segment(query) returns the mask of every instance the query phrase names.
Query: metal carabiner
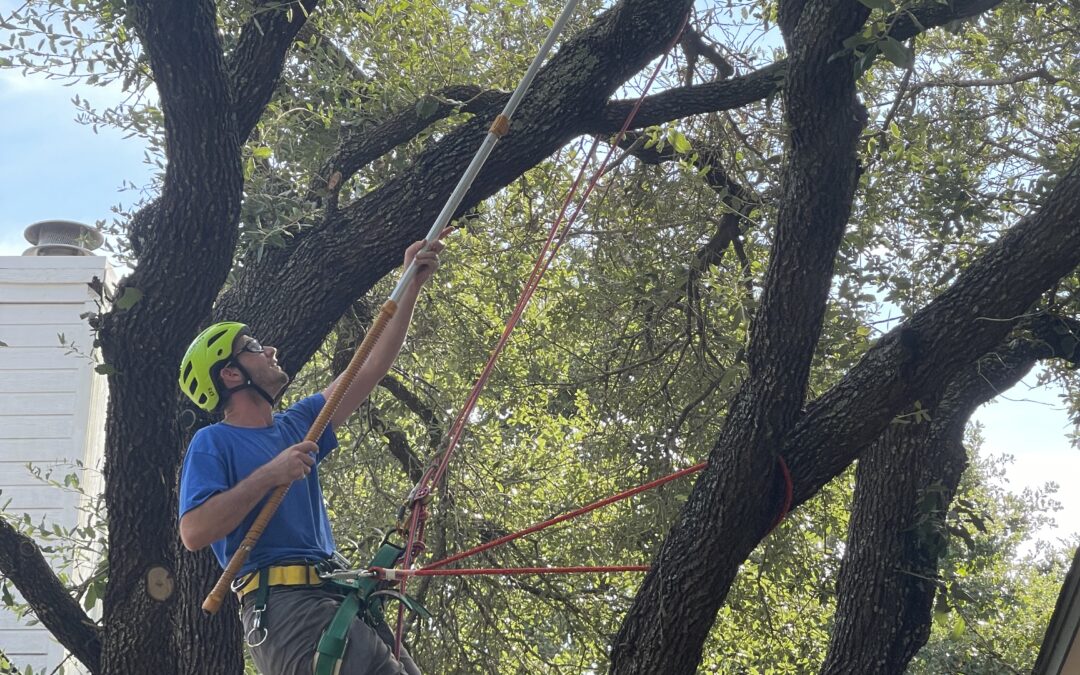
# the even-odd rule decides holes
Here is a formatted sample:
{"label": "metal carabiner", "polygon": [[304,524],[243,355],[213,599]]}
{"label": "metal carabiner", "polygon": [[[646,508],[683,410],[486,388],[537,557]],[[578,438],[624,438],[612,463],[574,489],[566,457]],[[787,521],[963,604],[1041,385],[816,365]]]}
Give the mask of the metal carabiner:
{"label": "metal carabiner", "polygon": [[253,616],[252,627],[245,636],[245,640],[249,647],[257,647],[264,643],[268,635],[268,630],[262,627],[262,615],[266,608],[266,605],[257,605],[253,611]]}

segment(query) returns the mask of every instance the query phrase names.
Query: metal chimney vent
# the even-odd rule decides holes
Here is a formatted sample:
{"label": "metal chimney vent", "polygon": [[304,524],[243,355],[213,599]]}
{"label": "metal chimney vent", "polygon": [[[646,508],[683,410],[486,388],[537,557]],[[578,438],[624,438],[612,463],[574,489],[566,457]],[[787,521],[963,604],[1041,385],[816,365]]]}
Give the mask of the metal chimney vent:
{"label": "metal chimney vent", "polygon": [[34,246],[24,251],[23,256],[93,256],[92,251],[103,245],[104,237],[99,230],[78,222],[62,220],[47,220],[32,224],[24,232],[25,239]]}

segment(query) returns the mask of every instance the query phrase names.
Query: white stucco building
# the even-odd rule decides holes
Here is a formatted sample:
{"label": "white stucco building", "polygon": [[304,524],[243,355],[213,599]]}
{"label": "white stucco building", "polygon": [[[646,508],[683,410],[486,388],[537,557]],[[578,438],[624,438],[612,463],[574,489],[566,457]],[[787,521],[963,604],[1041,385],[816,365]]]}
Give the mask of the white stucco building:
{"label": "white stucco building", "polygon": [[[90,328],[81,314],[98,311],[103,299],[94,288],[111,287],[115,276],[107,259],[89,252],[101,244],[101,234],[77,223],[50,221],[28,227],[27,238],[34,245],[22,256],[0,257],[0,364],[0,506],[7,517],[29,515],[34,523],[44,520],[68,528],[81,524],[80,495],[44,484],[27,469],[28,462],[49,472],[62,483],[66,474],[77,473],[87,494],[100,493],[107,391],[105,378],[94,371],[95,359]],[[35,669],[54,668],[65,659],[65,652],[41,625],[31,626],[0,607],[0,648],[21,672],[29,665]],[[65,663],[65,672],[80,672],[74,659]],[[77,577],[81,570],[68,571]],[[87,467],[79,470],[76,461]]]}

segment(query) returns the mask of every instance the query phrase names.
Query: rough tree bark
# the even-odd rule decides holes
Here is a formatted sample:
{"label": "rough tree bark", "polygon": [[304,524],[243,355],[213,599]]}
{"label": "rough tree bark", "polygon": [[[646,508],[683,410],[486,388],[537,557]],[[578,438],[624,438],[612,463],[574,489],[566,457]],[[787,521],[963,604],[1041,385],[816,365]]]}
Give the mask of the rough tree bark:
{"label": "rough tree bark", "polygon": [[977,407],[1008,389],[1025,376],[1039,359],[1060,358],[1076,363],[1079,325],[1073,320],[1042,314],[1026,319],[1006,341],[921,402],[931,418],[922,423],[892,424],[860,455],[846,549],[837,584],[838,603],[827,658],[820,672],[827,674],[901,675],[929,637],[934,599],[946,534],[945,518],[968,460],[962,438],[970,415]]}
{"label": "rough tree bark", "polygon": [[[705,637],[740,565],[764,534],[777,507],[777,492],[760,489],[771,483],[777,450],[786,458],[794,478],[796,505],[811,496],[836,474],[908,404],[992,348],[1039,294],[1080,262],[1078,214],[1080,210],[1080,164],[1074,162],[1038,213],[1025,219],[995,243],[948,291],[884,338],[840,382],[798,417],[809,355],[806,340],[816,338],[824,292],[805,293],[828,279],[831,269],[819,261],[824,254],[830,267],[835,251],[835,219],[850,202],[846,170],[855,170],[851,147],[856,112],[846,80],[851,69],[830,72],[842,58],[831,60],[858,10],[845,3],[809,3],[780,12],[791,55],[785,92],[791,136],[783,177],[778,232],[760,310],[750,344],[750,372],[732,407],[709,464],[668,536],[625,621],[613,649],[613,673],[694,672]],[[832,146],[814,148],[805,120],[834,131]],[[817,21],[819,43],[809,46],[801,42]]]}
{"label": "rough tree bark", "polygon": [[[273,92],[288,48],[316,3],[260,6],[258,25],[248,22],[229,56],[222,54],[213,1],[138,0],[129,6],[164,109],[168,164],[160,198],[130,224],[139,268],[120,285],[145,294],[133,308],[108,312],[99,322],[103,356],[113,368],[107,430],[106,498],[110,514],[110,583],[106,594],[101,663],[104,673],[237,672],[235,619],[227,611],[208,621],[196,609],[213,575],[210,559],[177,552],[174,486],[186,431],[177,422],[174,370],[188,341],[212,314],[243,319],[282,348],[284,367],[293,374],[308,360],[350,303],[399,263],[401,249],[425,232],[503,99],[495,96],[476,101],[477,117],[437,140],[397,177],[349,205],[327,200],[321,220],[258,264],[248,265],[228,293],[217,297],[233,261],[242,188],[240,149]],[[800,416],[810,359],[817,340],[837,246],[847,220],[857,173],[855,142],[861,126],[850,55],[840,55],[842,40],[860,29],[868,10],[854,0],[790,0],[781,6],[781,23],[791,58],[743,77],[675,90],[649,99],[636,124],[656,124],[696,113],[735,108],[784,89],[791,142],[783,168],[778,233],[749,352],[750,375],[711,454],[712,467],[698,482],[628,617],[614,651],[615,672],[693,672],[709,628],[740,563],[763,535],[777,508],[777,492],[769,491],[777,454],[783,454],[794,474],[797,503],[805,500],[847,465],[905,405],[997,344],[1011,327],[1008,321],[979,321],[982,316],[1011,317],[1031,305],[1038,293],[1080,263],[1077,166],[1067,173],[1043,208],[1001,239],[952,289],[878,344],[841,382]],[[626,115],[627,103],[607,99],[672,39],[691,0],[623,0],[562,46],[543,71],[461,209],[466,210],[509,183],[578,134],[607,132]],[[987,10],[996,0],[957,0],[948,6],[932,1],[892,24],[895,38]],[[362,143],[329,160],[326,171],[352,171]],[[57,630],[74,652],[71,630]]]}
{"label": "rough tree bark", "polygon": [[[147,673],[207,672],[207,663],[239,667],[234,616],[212,631],[190,622],[191,611],[178,601],[176,575],[195,568],[204,579],[208,565],[178,567],[176,525],[176,474],[180,456],[178,444],[185,434],[176,421],[177,399],[174,368],[190,338],[210,308],[232,264],[243,183],[239,150],[273,91],[286,52],[305,14],[298,5],[290,14],[281,9],[260,14],[260,26],[246,25],[229,60],[224,55],[217,27],[216,4],[208,0],[180,4],[147,0],[130,4],[131,15],[149,60],[162,106],[168,163],[159,200],[138,215],[131,232],[139,250],[139,266],[119,287],[140,289],[144,298],[129,310],[115,310],[103,316],[98,328],[103,357],[117,372],[109,377],[110,396],[106,429],[105,495],[109,514],[109,582],[104,599],[102,672]],[[186,573],[179,588],[202,584]]]}

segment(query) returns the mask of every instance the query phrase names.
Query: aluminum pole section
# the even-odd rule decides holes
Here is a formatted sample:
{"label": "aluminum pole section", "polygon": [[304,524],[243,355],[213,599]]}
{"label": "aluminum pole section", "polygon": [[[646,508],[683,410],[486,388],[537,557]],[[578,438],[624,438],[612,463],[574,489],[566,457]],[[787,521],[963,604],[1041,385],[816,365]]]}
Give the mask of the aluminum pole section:
{"label": "aluminum pole section", "polygon": [[[436,241],[453,216],[500,137],[492,127],[488,133],[430,230],[426,237],[427,243]],[[581,0],[568,0],[560,15],[551,28],[545,41],[500,115],[508,122],[516,110],[548,54]],[[405,270],[389,298],[393,302],[397,303],[416,273],[415,261]]]}

